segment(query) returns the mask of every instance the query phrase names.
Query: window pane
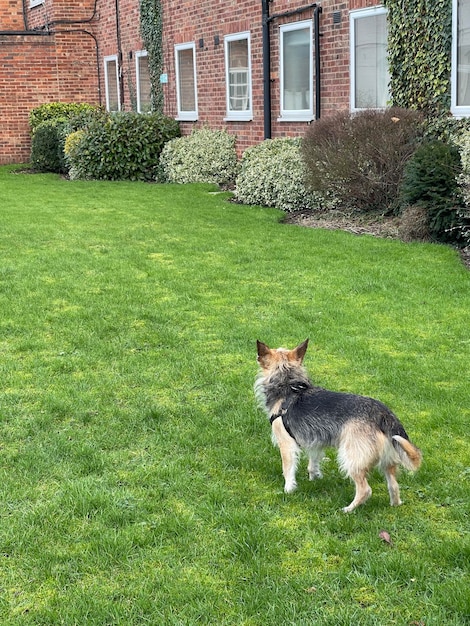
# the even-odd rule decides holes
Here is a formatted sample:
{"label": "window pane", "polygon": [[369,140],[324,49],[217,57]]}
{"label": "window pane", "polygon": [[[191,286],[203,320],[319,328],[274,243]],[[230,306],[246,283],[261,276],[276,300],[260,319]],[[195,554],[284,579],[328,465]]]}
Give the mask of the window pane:
{"label": "window pane", "polygon": [[139,92],[138,96],[139,108],[139,112],[144,113],[150,111],[151,107],[151,86],[149,69],[148,56],[144,55],[138,57],[138,80]]}
{"label": "window pane", "polygon": [[458,6],[458,27],[457,72],[457,106],[466,106],[470,105],[470,0],[460,0]]}
{"label": "window pane", "polygon": [[195,96],[194,65],[193,51],[192,47],[187,49],[178,50],[178,73],[179,83],[180,105],[180,110],[190,112],[195,111],[196,107]]}
{"label": "window pane", "polygon": [[282,49],[283,57],[283,109],[297,111],[310,109],[311,101],[310,84],[311,86],[310,67],[311,48],[310,33],[310,28],[301,29],[283,32],[283,37]]}
{"label": "window pane", "polygon": [[119,95],[117,77],[117,60],[113,59],[106,61],[106,77],[107,81],[106,88],[108,111],[119,111]]}
{"label": "window pane", "polygon": [[229,111],[250,111],[249,90],[249,71],[248,42],[247,38],[228,42],[228,55],[229,93]]}
{"label": "window pane", "polygon": [[382,108],[387,105],[388,95],[388,84],[389,80],[387,54],[387,32],[386,13],[378,15],[355,19],[355,108]]}

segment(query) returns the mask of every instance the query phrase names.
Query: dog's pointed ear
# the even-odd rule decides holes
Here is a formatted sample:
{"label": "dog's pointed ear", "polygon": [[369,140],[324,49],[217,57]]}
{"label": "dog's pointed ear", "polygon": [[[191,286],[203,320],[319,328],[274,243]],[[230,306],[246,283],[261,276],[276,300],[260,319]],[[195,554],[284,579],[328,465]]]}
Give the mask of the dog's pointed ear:
{"label": "dog's pointed ear", "polygon": [[267,368],[269,365],[271,353],[271,349],[265,344],[257,340],[257,351],[258,355],[257,360],[258,364],[263,368]]}
{"label": "dog's pointed ear", "polygon": [[264,343],[257,340],[257,349],[258,357],[261,358],[265,357],[266,355],[270,353],[270,348],[265,344]]}
{"label": "dog's pointed ear", "polygon": [[294,349],[295,354],[300,363],[302,363],[306,353],[309,341],[308,337],[306,340]]}

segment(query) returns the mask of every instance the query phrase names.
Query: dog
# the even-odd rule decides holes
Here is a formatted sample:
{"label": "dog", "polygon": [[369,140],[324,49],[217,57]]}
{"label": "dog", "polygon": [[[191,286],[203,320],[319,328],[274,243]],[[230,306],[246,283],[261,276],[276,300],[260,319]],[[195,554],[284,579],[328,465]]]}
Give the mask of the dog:
{"label": "dog", "polygon": [[255,396],[271,421],[273,442],[280,450],[286,494],[296,490],[296,471],[301,450],[305,450],[309,458],[308,471],[310,481],[322,477],[320,462],[323,457],[323,450],[328,447],[337,447],[338,464],[343,473],[355,482],[355,497],[342,511],[349,513],[368,500],[372,492],[367,480],[368,472],[376,465],[385,474],[392,507],[402,504],[396,474],[399,465],[411,471],[418,470],[422,460],[422,453],[410,440],[400,421],[389,408],[376,399],[348,393],[335,392],[313,385],[303,365],[303,361],[308,345],[308,339],[293,349],[271,349],[264,343],[257,341],[258,362],[260,370],[255,383]]}

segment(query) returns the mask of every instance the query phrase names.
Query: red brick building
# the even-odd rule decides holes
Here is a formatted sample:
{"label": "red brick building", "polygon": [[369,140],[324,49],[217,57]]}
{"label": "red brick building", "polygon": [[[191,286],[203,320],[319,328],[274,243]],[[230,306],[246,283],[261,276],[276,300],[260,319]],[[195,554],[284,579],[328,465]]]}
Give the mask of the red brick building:
{"label": "red brick building", "polygon": [[[270,137],[302,135],[313,120],[340,109],[386,106],[387,101],[386,12],[375,0],[324,0],[315,4],[303,4],[297,0],[201,0],[196,3],[185,0],[162,0],[163,30],[163,65],[160,79],[164,96],[164,112],[180,120],[183,133],[189,132],[197,124],[226,129],[237,136],[239,150]],[[42,103],[57,101],[101,104],[112,110],[148,110],[150,89],[148,59],[140,34],[139,0],[82,0],[72,3],[65,0],[0,0],[0,163],[28,161],[30,147],[28,117],[30,110]]]}

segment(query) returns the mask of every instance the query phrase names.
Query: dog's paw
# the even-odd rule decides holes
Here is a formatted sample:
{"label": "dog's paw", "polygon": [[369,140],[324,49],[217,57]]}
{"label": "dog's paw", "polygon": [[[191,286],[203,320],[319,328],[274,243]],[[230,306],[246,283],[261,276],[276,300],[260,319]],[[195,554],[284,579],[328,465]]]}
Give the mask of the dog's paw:
{"label": "dog's paw", "polygon": [[312,481],[323,478],[323,474],[322,474],[321,470],[314,470],[316,471],[309,472],[309,480]]}
{"label": "dog's paw", "polygon": [[295,482],[291,482],[293,483],[286,483],[284,488],[284,492],[287,493],[291,493],[295,491],[297,487],[297,483]]}
{"label": "dog's paw", "polygon": [[355,510],[356,506],[353,506],[351,503],[349,506],[342,508],[342,512],[346,513],[350,513]]}

